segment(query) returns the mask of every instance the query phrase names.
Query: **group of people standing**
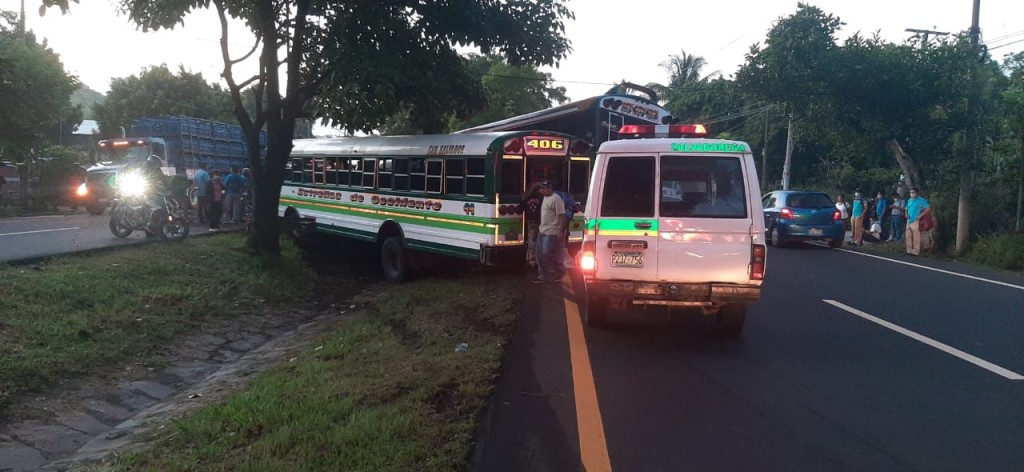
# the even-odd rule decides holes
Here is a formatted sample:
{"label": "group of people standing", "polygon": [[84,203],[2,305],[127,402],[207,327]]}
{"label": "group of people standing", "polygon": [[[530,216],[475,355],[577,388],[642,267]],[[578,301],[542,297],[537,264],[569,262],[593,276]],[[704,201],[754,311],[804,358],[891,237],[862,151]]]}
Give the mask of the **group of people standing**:
{"label": "group of people standing", "polygon": [[251,171],[247,168],[240,171],[237,167],[232,167],[227,176],[222,178],[221,172],[217,170],[209,171],[207,164],[201,164],[194,178],[197,189],[198,211],[198,218],[201,223],[208,223],[210,231],[218,231],[222,221],[238,224],[244,221],[247,203],[251,201]]}
{"label": "group of people standing", "polygon": [[888,198],[880,190],[874,198],[867,198],[858,190],[851,201],[847,202],[844,194],[838,195],[836,206],[847,230],[851,232],[850,245],[862,246],[865,239],[877,241],[906,241],[906,253],[913,255],[919,255],[922,248],[922,233],[921,222],[922,218],[930,218],[931,211],[927,200],[919,194],[919,188],[910,189],[909,198],[905,200],[896,191]]}
{"label": "group of people standing", "polygon": [[567,250],[569,226],[578,205],[568,192],[556,190],[553,183],[547,179],[533,184],[530,189],[523,197],[518,210],[524,215],[527,231],[527,262],[531,267],[535,266],[538,274],[533,283],[559,282],[566,270],[574,266]]}

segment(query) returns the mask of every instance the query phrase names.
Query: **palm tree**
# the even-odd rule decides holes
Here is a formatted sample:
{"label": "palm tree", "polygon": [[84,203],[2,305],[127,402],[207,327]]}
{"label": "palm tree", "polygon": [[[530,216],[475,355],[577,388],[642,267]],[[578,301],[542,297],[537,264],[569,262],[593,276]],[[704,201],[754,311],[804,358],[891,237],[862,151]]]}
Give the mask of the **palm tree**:
{"label": "palm tree", "polygon": [[669,73],[669,85],[650,83],[646,86],[656,91],[660,97],[670,97],[673,90],[677,91],[689,85],[702,82],[706,82],[721,75],[719,70],[705,76],[701,76],[701,71],[707,64],[706,59],[701,56],[687,54],[682,48],[679,54],[670,55],[668,60],[658,64]]}

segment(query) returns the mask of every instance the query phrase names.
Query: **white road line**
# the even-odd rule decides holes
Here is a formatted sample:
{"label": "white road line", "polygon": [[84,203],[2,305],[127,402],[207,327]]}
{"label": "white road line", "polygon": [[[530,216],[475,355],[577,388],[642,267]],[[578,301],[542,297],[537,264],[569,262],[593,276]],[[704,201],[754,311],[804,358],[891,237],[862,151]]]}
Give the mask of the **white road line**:
{"label": "white road line", "polygon": [[883,260],[910,266],[965,278],[994,284],[1016,289],[1020,290],[1024,290],[1024,286],[1017,285],[985,278],[968,275],[941,269],[935,268],[913,263],[892,259],[875,255],[860,252],[837,248],[837,250],[849,253]]}
{"label": "white road line", "polygon": [[70,228],[61,228],[42,230],[8,233],[0,233],[0,237],[5,236],[23,235],[28,234],[33,234],[49,232],[66,231],[82,229],[79,227],[72,227]]}
{"label": "white road line", "polygon": [[1011,380],[1024,380],[1024,376],[1011,371],[937,341],[871,315],[836,301],[825,299],[822,301],[841,309],[904,335],[925,344],[976,365],[982,368]]}

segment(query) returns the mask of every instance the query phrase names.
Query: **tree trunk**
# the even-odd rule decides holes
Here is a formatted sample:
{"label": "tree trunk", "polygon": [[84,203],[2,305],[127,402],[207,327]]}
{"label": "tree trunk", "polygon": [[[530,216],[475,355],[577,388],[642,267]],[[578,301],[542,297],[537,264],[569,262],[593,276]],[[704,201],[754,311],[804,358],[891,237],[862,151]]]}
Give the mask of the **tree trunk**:
{"label": "tree trunk", "polygon": [[[290,144],[290,131],[271,130],[268,125],[268,144],[265,158],[259,162],[258,153],[259,145],[250,147],[258,150],[254,159],[251,155],[253,184],[253,217],[246,243],[248,248],[255,254],[265,256],[275,256],[280,254],[280,228],[278,214],[281,187],[283,182],[284,168],[290,154],[291,146],[284,146],[280,143],[286,142],[278,135],[286,135]],[[255,137],[258,143],[258,131]]]}
{"label": "tree trunk", "polygon": [[[923,183],[923,179],[919,165],[914,161],[912,157],[904,151],[902,147],[896,139],[892,138],[887,145],[889,149],[893,154],[900,167],[905,180],[905,185],[909,188],[921,188]],[[906,192],[900,192],[902,197]]]}
{"label": "tree trunk", "polygon": [[1019,143],[1019,157],[1021,158],[1019,179],[1018,186],[1018,193],[1016,217],[1016,223],[1015,228],[1017,232],[1022,231],[1022,208],[1024,208],[1024,136],[1021,136]]}
{"label": "tree trunk", "polygon": [[969,236],[970,206],[970,197],[973,190],[973,172],[968,169],[964,169],[961,174],[960,191],[959,195],[957,221],[956,238],[954,253],[959,256],[966,248],[967,240]]}

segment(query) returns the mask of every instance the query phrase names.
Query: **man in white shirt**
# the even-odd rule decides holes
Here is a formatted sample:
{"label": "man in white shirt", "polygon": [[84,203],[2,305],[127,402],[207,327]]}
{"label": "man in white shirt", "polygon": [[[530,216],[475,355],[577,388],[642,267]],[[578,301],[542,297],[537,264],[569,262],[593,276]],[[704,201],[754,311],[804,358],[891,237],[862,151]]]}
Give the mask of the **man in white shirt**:
{"label": "man in white shirt", "polygon": [[538,230],[537,255],[538,276],[533,283],[558,282],[564,274],[560,251],[561,245],[561,239],[568,224],[564,202],[554,191],[553,184],[546,180],[539,183],[540,192],[544,197],[541,207],[541,218]]}

